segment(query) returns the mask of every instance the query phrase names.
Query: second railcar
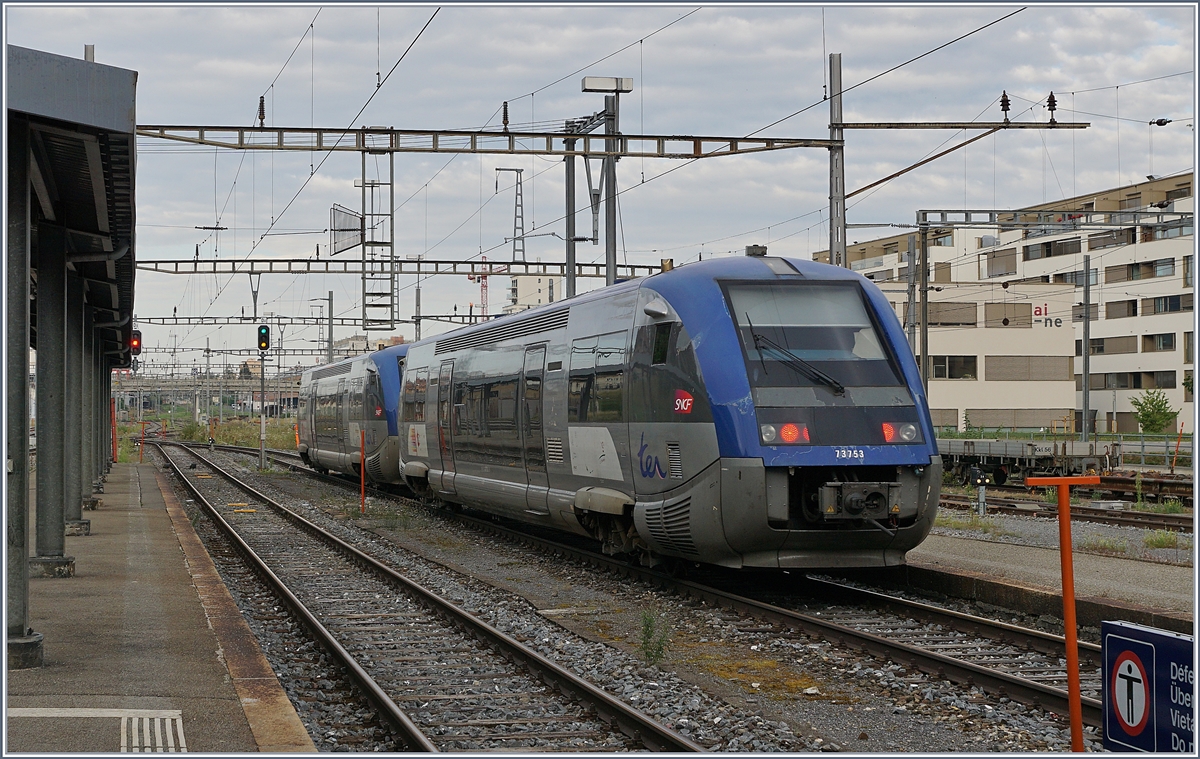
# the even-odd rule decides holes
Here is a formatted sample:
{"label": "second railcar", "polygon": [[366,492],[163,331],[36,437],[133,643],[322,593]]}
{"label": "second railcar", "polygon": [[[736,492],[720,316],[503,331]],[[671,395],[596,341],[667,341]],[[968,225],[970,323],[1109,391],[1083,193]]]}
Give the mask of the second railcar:
{"label": "second railcar", "polygon": [[399,345],[308,370],[302,376],[298,413],[299,453],[304,462],[319,471],[334,471],[357,476],[365,460],[367,478],[376,483],[401,483],[397,409],[402,367],[409,346]]}

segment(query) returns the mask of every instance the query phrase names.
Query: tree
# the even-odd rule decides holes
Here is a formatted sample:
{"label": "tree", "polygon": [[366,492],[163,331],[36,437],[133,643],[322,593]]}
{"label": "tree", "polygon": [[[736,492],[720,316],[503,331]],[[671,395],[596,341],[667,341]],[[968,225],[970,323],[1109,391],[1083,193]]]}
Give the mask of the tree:
{"label": "tree", "polygon": [[1178,411],[1171,408],[1169,400],[1163,391],[1155,389],[1145,391],[1139,396],[1131,398],[1131,404],[1135,410],[1135,415],[1144,433],[1153,434],[1161,434],[1177,415]]}

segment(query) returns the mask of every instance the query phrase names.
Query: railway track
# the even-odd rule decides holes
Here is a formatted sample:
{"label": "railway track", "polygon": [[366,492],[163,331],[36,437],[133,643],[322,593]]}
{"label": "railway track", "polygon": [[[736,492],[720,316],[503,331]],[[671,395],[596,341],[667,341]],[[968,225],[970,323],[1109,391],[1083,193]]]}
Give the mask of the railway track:
{"label": "railway track", "polygon": [[[808,577],[803,587],[811,594],[773,593],[760,587],[720,587],[712,581],[700,582],[677,578],[656,570],[637,567],[583,548],[510,528],[491,520],[460,514],[454,517],[485,532],[675,591],[732,613],[736,619],[750,618],[758,623],[752,630],[776,637],[800,633],[864,652],[961,685],[980,687],[986,692],[1065,715],[1069,713],[1065,665],[1065,643],[1060,636],[823,580]],[[1081,642],[1084,723],[1096,727],[1101,726],[1098,645]],[[330,478],[349,488],[355,484],[341,478]],[[816,612],[811,607],[814,596],[822,601]],[[784,580],[794,583],[795,574]]]}
{"label": "railway track", "polygon": [[[1194,532],[1194,516],[1190,514],[1166,514],[1136,511],[1129,509],[1104,509],[1072,505],[1071,510],[1072,521],[1084,521],[1110,525],[1187,532]],[[987,503],[987,513],[1029,516],[1057,519],[1057,512],[1055,508],[1039,501],[1012,499],[989,499]],[[965,496],[942,494],[939,506],[962,510],[973,510],[978,503]]]}
{"label": "railway track", "polygon": [[190,448],[183,448],[195,461],[192,478],[160,444],[159,449],[179,479],[321,645],[337,661],[410,751],[642,750],[692,752],[704,749],[565,669],[266,496]]}

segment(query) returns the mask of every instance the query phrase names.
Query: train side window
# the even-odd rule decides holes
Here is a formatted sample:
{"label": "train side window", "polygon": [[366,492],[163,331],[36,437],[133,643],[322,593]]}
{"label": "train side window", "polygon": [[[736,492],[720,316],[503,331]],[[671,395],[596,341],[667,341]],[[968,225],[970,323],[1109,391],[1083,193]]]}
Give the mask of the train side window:
{"label": "train side window", "polygon": [[350,419],[363,419],[364,390],[364,379],[360,377],[353,380],[351,384],[350,399]]}
{"label": "train side window", "polygon": [[578,422],[619,422],[624,420],[624,371],[626,348],[626,337],[623,331],[577,340],[572,344],[568,396],[568,420]]}
{"label": "train side window", "polygon": [[595,377],[595,348],[598,341],[595,336],[576,340],[572,344],[570,362],[570,378],[568,392],[568,417],[569,421],[584,422],[588,421],[588,412],[591,401],[592,389]]}
{"label": "train side window", "polygon": [[[659,365],[667,363],[670,344],[670,339],[673,323],[668,322],[654,325],[653,330],[653,354],[651,363],[655,365]],[[642,327],[643,331],[649,332],[649,327]]]}
{"label": "train side window", "polygon": [[626,337],[626,333],[620,332],[599,336],[596,356],[596,372],[591,401],[592,405],[588,415],[590,421],[603,422],[619,422],[624,420],[623,408],[624,404],[623,394]]}
{"label": "train side window", "polygon": [[411,370],[405,379],[403,401],[403,413],[402,417],[404,421],[423,422],[425,417],[425,406],[428,383],[428,369]]}

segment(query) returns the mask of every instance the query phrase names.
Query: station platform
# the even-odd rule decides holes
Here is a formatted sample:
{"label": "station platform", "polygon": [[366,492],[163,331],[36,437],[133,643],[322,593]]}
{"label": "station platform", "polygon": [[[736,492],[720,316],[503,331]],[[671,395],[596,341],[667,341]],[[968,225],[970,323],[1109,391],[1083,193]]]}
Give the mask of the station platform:
{"label": "station platform", "polygon": [[[1052,616],[1061,614],[1061,558],[1057,549],[930,534],[925,541],[907,554],[909,568],[935,570],[945,588],[928,587],[951,594],[983,598],[987,594],[999,596],[1007,592],[1021,608],[1037,609],[1041,602]],[[1076,601],[1081,624],[1098,624],[1098,620],[1089,620],[1086,609],[1094,609],[1096,615],[1117,614],[1115,618],[1192,634],[1195,606],[1195,571],[1193,567],[1159,563],[1075,551],[1073,555],[1073,571]],[[1020,596],[1021,589],[1029,591]]]}
{"label": "station platform", "polygon": [[166,481],[149,463],[113,465],[98,509],[84,513],[91,522],[90,535],[66,537],[66,554],[75,558],[75,577],[30,579],[30,626],[44,636],[44,667],[8,671],[4,754],[33,752],[70,753],[149,751],[197,753],[315,752],[315,747]]}

